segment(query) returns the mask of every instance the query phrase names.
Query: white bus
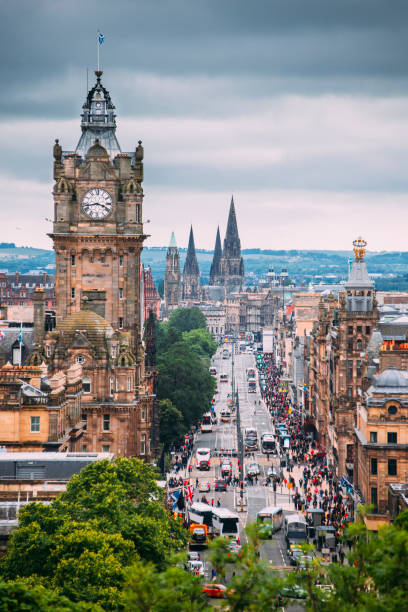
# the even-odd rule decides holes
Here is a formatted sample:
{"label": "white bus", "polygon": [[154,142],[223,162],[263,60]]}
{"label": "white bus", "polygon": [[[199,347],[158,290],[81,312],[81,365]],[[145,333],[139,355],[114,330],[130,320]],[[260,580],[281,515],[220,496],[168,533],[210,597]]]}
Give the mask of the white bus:
{"label": "white bus", "polygon": [[261,530],[264,535],[272,539],[272,534],[282,528],[283,522],[283,513],[282,508],[278,507],[269,506],[264,508],[257,513],[257,522],[262,525]]}
{"label": "white bus", "polygon": [[248,381],[248,393],[256,393],[256,379],[254,378],[249,378]]}
{"label": "white bus", "polygon": [[213,430],[213,426],[210,412],[207,413],[202,416],[201,431],[203,433],[211,433]]}
{"label": "white bus", "polygon": [[225,348],[222,351],[222,359],[229,359],[230,355],[230,353],[229,349]]}
{"label": "white bus", "polygon": [[210,531],[212,530],[213,508],[208,504],[199,502],[195,502],[191,504],[188,510],[189,522],[204,525],[206,525],[208,530]]}
{"label": "white bus", "polygon": [[271,432],[264,432],[261,436],[261,443],[262,451],[265,453],[274,453],[276,449],[276,444],[274,434]]}
{"label": "white bus", "polygon": [[284,530],[286,542],[288,549],[291,544],[299,544],[307,541],[307,525],[305,517],[301,514],[289,514],[284,519]]}
{"label": "white bus", "polygon": [[247,380],[251,379],[252,378],[256,378],[256,372],[255,368],[251,367],[249,369],[248,367],[246,371],[247,375]]}
{"label": "white bus", "polygon": [[226,508],[221,507],[217,508],[213,507],[212,510],[213,517],[212,519],[213,531],[215,535],[233,538],[239,538],[239,519],[238,515]]}
{"label": "white bus", "polygon": [[228,408],[224,408],[221,412],[221,421],[224,422],[230,422],[231,418],[231,410]]}
{"label": "white bus", "polygon": [[228,382],[228,374],[226,373],[221,373],[220,376],[220,382]]}

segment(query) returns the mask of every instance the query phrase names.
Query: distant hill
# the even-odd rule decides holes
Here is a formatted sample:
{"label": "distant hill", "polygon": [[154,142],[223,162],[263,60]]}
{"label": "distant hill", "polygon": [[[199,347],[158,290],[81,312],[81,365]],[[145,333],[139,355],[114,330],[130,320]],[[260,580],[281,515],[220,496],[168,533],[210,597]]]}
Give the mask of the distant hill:
{"label": "distant hill", "polygon": [[[307,250],[265,250],[254,248],[242,250],[246,275],[250,281],[252,274],[256,277],[264,276],[271,267],[278,273],[285,267],[291,278],[300,281],[319,280],[320,277],[324,282],[334,282],[347,278],[349,261],[352,257],[351,251]],[[366,260],[369,273],[379,276],[375,278],[377,288],[408,289],[408,252],[367,252]],[[53,250],[38,249],[27,246],[17,248],[14,243],[2,242],[0,246],[0,270],[6,270],[11,273],[18,271],[22,273],[40,269],[55,274],[55,254]],[[151,267],[154,280],[158,281],[164,277],[167,247],[145,247],[142,253],[142,262]],[[197,256],[203,284],[207,282],[213,255],[213,251],[197,249]],[[186,255],[186,249],[179,249],[182,270]]]}

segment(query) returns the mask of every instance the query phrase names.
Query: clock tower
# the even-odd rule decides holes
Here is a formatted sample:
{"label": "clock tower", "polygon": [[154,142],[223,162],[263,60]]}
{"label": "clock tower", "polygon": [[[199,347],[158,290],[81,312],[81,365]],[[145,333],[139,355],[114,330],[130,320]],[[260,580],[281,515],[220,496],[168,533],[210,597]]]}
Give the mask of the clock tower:
{"label": "clock tower", "polygon": [[[155,454],[158,442],[158,425],[154,367],[145,367],[144,350],[141,331],[145,325],[141,318],[141,267],[140,258],[144,239],[142,218],[143,192],[143,149],[141,140],[132,152],[122,152],[117,139],[115,109],[109,93],[101,82],[102,72],[97,70],[95,84],[89,92],[82,108],[81,135],[75,150],[63,151],[57,139],[54,146],[54,217],[52,237],[56,254],[56,329],[48,333],[44,342],[44,355],[51,374],[60,372],[61,377],[74,364],[80,364],[82,369],[82,390],[77,411],[81,416],[82,435],[70,442],[75,451],[112,452],[116,455],[137,456],[149,459]],[[65,435],[54,423],[55,437]]]}
{"label": "clock tower", "polygon": [[116,135],[115,109],[108,92],[101,82],[102,71],[96,71],[96,83],[88,94],[83,108],[81,125],[82,133],[75,151],[62,151],[57,140],[54,149],[54,221],[52,237],[56,254],[56,288],[57,324],[67,316],[79,311],[85,297],[89,308],[108,321],[114,328],[131,332],[133,347],[136,351],[140,334],[140,255],[144,239],[142,219],[143,189],[143,148],[140,140],[134,151],[126,153],[121,151]]}

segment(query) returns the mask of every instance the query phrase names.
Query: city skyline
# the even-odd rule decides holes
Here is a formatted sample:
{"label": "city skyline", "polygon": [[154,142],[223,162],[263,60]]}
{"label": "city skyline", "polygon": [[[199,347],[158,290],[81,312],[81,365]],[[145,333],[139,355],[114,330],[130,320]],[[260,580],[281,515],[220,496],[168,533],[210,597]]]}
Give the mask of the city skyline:
{"label": "city skyline", "polygon": [[141,137],[148,163],[145,180],[145,217],[151,221],[145,228],[151,236],[145,246],[167,245],[173,229],[179,246],[187,246],[189,224],[193,224],[198,248],[212,249],[217,225],[225,232],[229,198],[234,194],[243,249],[258,247],[265,249],[347,249],[357,234],[363,234],[372,250],[406,250],[403,228],[408,219],[406,175],[408,122],[407,118],[406,27],[408,7],[402,2],[395,3],[391,12],[386,2],[342,2],[335,6],[316,0],[309,3],[293,2],[290,6],[258,1],[255,11],[241,2],[209,2],[204,6],[179,0],[169,8],[163,2],[160,12],[147,1],[110,3],[104,2],[71,3],[62,11],[50,10],[51,4],[44,0],[33,4],[26,1],[2,6],[2,82],[8,84],[0,104],[2,156],[0,172],[2,195],[0,222],[8,241],[48,248],[52,210],[51,181],[53,140],[58,136],[64,149],[73,149],[80,135],[80,112],[88,87],[93,85],[96,60],[96,32],[99,27],[106,37],[100,53],[104,84],[109,90],[117,110],[118,139],[123,151]]}

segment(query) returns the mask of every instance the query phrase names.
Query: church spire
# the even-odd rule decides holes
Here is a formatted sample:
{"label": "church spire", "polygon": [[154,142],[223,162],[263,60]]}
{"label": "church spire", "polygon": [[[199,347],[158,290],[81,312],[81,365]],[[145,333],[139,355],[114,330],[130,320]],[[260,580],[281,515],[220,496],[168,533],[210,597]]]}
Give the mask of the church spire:
{"label": "church spire", "polygon": [[220,235],[219,227],[218,225],[217,229],[215,245],[213,259],[211,266],[210,273],[210,279],[209,284],[214,285],[218,284],[220,273],[220,264],[222,255],[222,251]]}
{"label": "church spire", "polygon": [[226,233],[224,241],[224,246],[220,266],[220,284],[224,285],[227,295],[233,292],[241,291],[244,283],[244,263],[241,254],[241,245],[239,237],[235,209],[234,200],[232,195],[229,213]]}
{"label": "church spire", "polygon": [[190,275],[199,274],[199,269],[196,255],[194,239],[193,230],[191,225],[187,253],[183,271],[183,275],[187,274]]}
{"label": "church spire", "polygon": [[200,284],[200,274],[196,255],[193,232],[192,226],[191,225],[187,253],[183,271],[183,290],[182,292],[183,300],[199,300],[201,295]]}
{"label": "church spire", "polygon": [[107,150],[111,159],[122,152],[116,136],[116,122],[115,107],[111,99],[109,91],[104,87],[101,81],[102,71],[98,70],[94,72],[97,78],[95,85],[88,92],[84,105],[82,106],[81,125],[82,133],[75,151],[84,158],[90,146],[94,144],[96,139],[99,139],[99,143]]}
{"label": "church spire", "polygon": [[241,247],[238,232],[234,201],[233,196],[232,195],[231,200],[229,214],[226,233],[224,241],[224,257],[240,257],[240,251]]}

